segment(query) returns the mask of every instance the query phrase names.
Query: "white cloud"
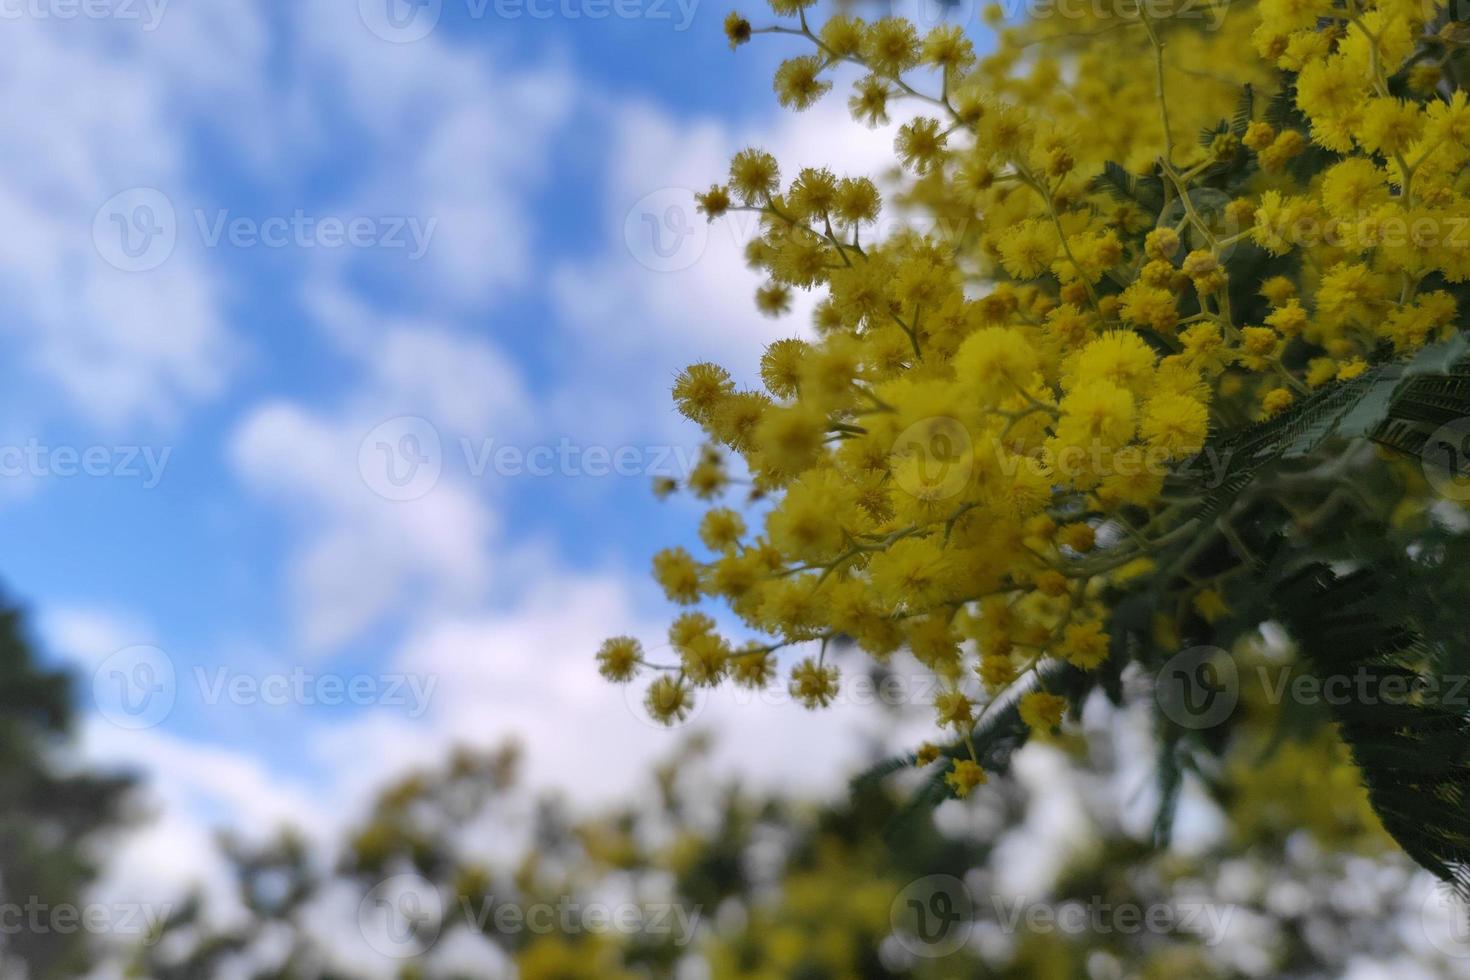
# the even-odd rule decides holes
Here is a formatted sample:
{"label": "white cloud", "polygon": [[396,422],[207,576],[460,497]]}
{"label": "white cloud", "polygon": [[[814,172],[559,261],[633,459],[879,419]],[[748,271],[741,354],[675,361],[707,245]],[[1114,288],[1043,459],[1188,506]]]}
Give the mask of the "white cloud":
{"label": "white cloud", "polygon": [[46,638],[48,647],[82,671],[91,672],[109,655],[126,647],[154,640],[153,630],[138,617],[123,611],[84,605],[58,605],[41,610],[38,626],[39,633]]}
{"label": "white cloud", "polygon": [[[748,142],[771,147],[792,166],[845,160],[860,172],[875,172],[888,156],[892,133],[872,133],[852,124],[839,105],[741,136],[714,122],[679,123],[643,105],[614,112],[604,230],[613,241],[603,256],[585,265],[564,265],[551,282],[567,353],[551,382],[558,405],[548,418],[528,419],[531,402],[507,361],[438,318],[384,316],[332,274],[320,275],[307,293],[308,307],[327,336],[359,369],[358,381],[337,409],[324,412],[286,401],[260,406],[237,428],[230,455],[237,471],[258,493],[283,505],[304,532],[288,572],[307,647],[329,649],[392,617],[407,621],[396,668],[438,682],[432,710],[422,726],[389,712],[372,712],[319,733],[311,740],[322,768],[361,781],[348,795],[359,796],[385,772],[435,761],[453,741],[490,744],[508,736],[523,739],[538,777],[581,798],[606,797],[625,789],[676,741],[643,715],[640,688],[628,695],[597,677],[591,655],[607,634],[629,630],[657,642],[665,624],[639,621],[634,593],[614,576],[571,574],[555,561],[530,569],[510,556],[491,502],[447,469],[434,491],[408,503],[374,499],[357,471],[357,449],[369,429],[387,416],[412,412],[429,416],[447,432],[488,433],[550,425],[590,443],[620,430],[624,437],[664,435],[644,409],[660,395],[657,369],[672,369],[689,349],[708,345],[753,360],[760,350],[751,326],[781,335],[795,329],[790,322],[762,327],[748,305],[755,278],[740,272],[739,243],[719,224],[702,259],[683,273],[659,274],[636,265],[623,242],[623,218],[632,202],[658,186],[695,185],[722,171],[732,151]],[[859,743],[831,736],[833,724],[850,731],[862,727],[863,712],[811,714],[792,704],[747,703],[718,692],[701,711],[700,724],[744,729],[756,724],[764,736],[724,750],[726,769],[806,786],[839,785]],[[406,110],[396,94],[386,95],[376,125],[400,124]],[[403,69],[391,54],[381,76],[392,82]],[[381,763],[371,770],[349,764],[365,755]],[[454,454],[451,434],[443,446],[446,464]]]}
{"label": "white cloud", "polygon": [[[372,472],[362,469],[362,447],[379,420],[350,415],[338,418],[322,416],[290,402],[275,402],[257,407],[237,428],[229,451],[232,464],[248,485],[279,506],[301,530],[303,542],[292,555],[286,578],[298,618],[298,641],[309,650],[328,652],[413,602],[433,609],[437,604],[473,602],[489,586],[489,548],[496,523],[492,514],[461,481],[445,477],[417,500],[387,500],[376,491]],[[412,409],[384,404],[385,415],[406,414]]]}
{"label": "white cloud", "polygon": [[485,436],[492,427],[502,432],[525,421],[529,400],[516,366],[490,342],[453,327],[448,320],[424,316],[401,316],[381,313],[338,284],[319,282],[310,285],[304,299],[316,322],[363,374],[354,396],[356,410],[368,418],[390,406],[415,407],[451,430],[447,435]]}
{"label": "white cloud", "polygon": [[512,67],[506,47],[491,59],[480,49],[453,45],[434,35],[412,44],[390,44],[375,38],[358,19],[354,4],[301,4],[302,56],[314,72],[328,71],[335,100],[319,108],[345,114],[370,140],[372,165],[343,206],[352,213],[414,216],[435,222],[428,250],[421,261],[429,276],[421,286],[423,298],[452,309],[478,309],[490,304],[506,287],[523,284],[533,271],[538,219],[532,207],[532,192],[545,181],[551,141],[571,111],[577,81],[565,67],[553,61]]}
{"label": "white cloud", "polygon": [[[428,315],[402,316],[382,313],[328,275],[317,276],[302,298],[314,321],[354,371],[353,382],[338,404],[327,411],[282,399],[257,404],[236,426],[229,448],[230,462],[247,486],[281,510],[302,531],[286,573],[302,646],[327,653],[412,605],[420,609],[464,609],[477,605],[491,585],[498,518],[485,500],[471,455],[488,439],[504,440],[527,424],[531,402],[517,368],[493,343],[456,327],[452,320]],[[426,482],[399,500],[389,482],[414,471]]]}
{"label": "white cloud", "polygon": [[[0,282],[13,305],[4,322],[23,363],[39,380],[59,387],[72,407],[94,423],[172,422],[183,406],[217,393],[226,378],[233,346],[222,312],[223,288],[195,251],[182,247],[159,266],[146,272],[125,272],[109,264],[93,235],[94,216],[114,194],[131,187],[153,187],[172,197],[186,187],[186,153],[169,71],[139,63],[120,40],[138,29],[127,23],[99,24],[26,18],[6,21],[7,55],[0,74],[7,91],[17,94],[0,124],[0,151],[8,161],[0,180]],[[194,55],[209,60],[208,46]]]}
{"label": "white cloud", "polygon": [[[59,388],[70,407],[91,422],[115,426],[177,422],[188,407],[219,394],[237,368],[245,342],[227,324],[235,274],[220,253],[210,253],[194,227],[194,209],[242,214],[243,191],[218,190],[201,172],[194,145],[202,132],[221,138],[239,163],[270,189],[267,207],[303,208],[321,216],[409,217],[434,222],[426,255],[401,279],[423,297],[462,309],[479,308],[531,274],[536,222],[528,193],[543,180],[551,136],[566,118],[574,85],[567,70],[551,62],[515,69],[434,37],[413,45],[385,45],[363,26],[354,3],[302,4],[278,18],[237,3],[132,5],[140,19],[6,18],[7,56],[0,77],[17,96],[0,127],[0,150],[9,162],[0,178],[0,282],[11,302],[4,323],[24,365],[40,383]],[[108,262],[126,230],[104,213],[94,242],[94,217],[114,195],[132,188],[156,188],[174,209],[179,240],[165,261],[144,271],[123,271]],[[331,154],[351,154],[371,167],[341,169],[348,178],[336,200],[305,192],[292,175]],[[328,135],[329,122],[364,133],[369,145],[341,147]],[[402,272],[402,253],[381,249],[354,256]],[[348,253],[318,250],[307,259],[340,266]],[[124,222],[144,218],[129,206],[118,212]]]}
{"label": "white cloud", "polygon": [[[390,761],[388,768],[439,762],[450,744],[494,745],[511,738],[523,745],[528,779],[535,787],[564,791],[581,806],[623,798],[646,779],[654,762],[668,756],[688,731],[706,729],[730,736],[718,740],[709,774],[738,775],[752,785],[807,793],[840,792],[854,765],[866,761],[875,743],[899,744],[881,712],[858,696],[820,712],[804,709],[776,690],[760,697],[728,689],[699,693],[700,707],[682,727],[672,730],[651,721],[640,701],[649,677],[625,687],[609,684],[596,673],[594,655],[605,636],[624,633],[640,637],[656,658],[666,656],[665,621],[648,619],[627,584],[613,575],[561,573],[544,574],[507,600],[505,609],[458,617],[424,617],[409,632],[394,661],[394,670],[438,682],[425,727],[419,731],[381,712],[320,732],[312,741],[314,755],[324,772],[352,772],[351,761],[366,756]],[[350,778],[365,784],[378,775],[360,770]]]}
{"label": "white cloud", "polygon": [[207,921],[226,924],[246,916],[237,894],[235,873],[218,845],[217,833],[224,826],[258,844],[289,826],[330,844],[329,833],[340,828],[338,811],[326,800],[295,786],[247,750],[212,745],[155,730],[125,731],[94,717],[82,728],[79,746],[93,764],[127,770],[140,776],[138,821],[109,845],[102,876],[91,890],[90,900],[106,907],[138,907],[151,921],[168,917],[191,891],[203,894]]}
{"label": "white cloud", "polygon": [[[94,889],[91,900],[107,905],[142,903],[148,916],[166,916],[192,887],[201,889],[208,898],[211,916],[223,919],[240,913],[231,872],[213,837],[218,826],[226,823],[257,839],[283,826],[320,827],[331,809],[303,789],[293,786],[248,749],[226,747],[188,739],[159,728],[137,730],[116,726],[84,700],[75,751],[91,766],[133,773],[139,777],[136,802],[141,804],[142,816],[109,845],[104,875]],[[85,699],[91,692],[92,672],[106,657],[123,648],[159,640],[157,629],[138,617],[112,609],[78,604],[42,608],[37,625],[46,646],[76,667],[78,694]]]}
{"label": "white cloud", "polygon": [[[887,158],[892,133],[870,133],[848,120],[839,102],[762,128],[676,119],[654,107],[610,105],[577,90],[572,75],[551,61],[513,69],[481,52],[435,39],[409,45],[379,44],[358,22],[351,4],[305,4],[287,14],[289,48],[252,20],[220,52],[221,61],[249,74],[280,58],[298,77],[277,118],[260,116],[271,101],[249,87],[239,93],[242,117],[222,127],[263,183],[289,195],[292,153],[318,164],[340,150],[325,133],[352,130],[366,162],[331,208],[336,213],[412,214],[440,219],[420,276],[405,285],[370,275],[340,253],[306,255],[302,304],[348,377],[344,390],[321,400],[256,396],[228,436],[225,457],[244,487],[280,515],[290,534],[282,589],[296,622],[290,655],[328,656],[375,630],[399,637],[393,668],[438,681],[431,712],[419,722],[382,707],[351,717],[296,716],[306,763],[322,775],[309,789],[289,784],[249,744],[228,748],[158,730],[127,736],[89,726],[87,742],[96,759],[145,760],[165,816],[120,859],[125,878],[159,861],[164,879],[186,874],[215,818],[263,829],[281,820],[330,822],[357,811],[383,781],[413,764],[438,762],[455,741],[489,745],[511,736],[525,744],[533,784],[565,790],[581,804],[625,795],[680,738],[645,719],[640,684],[626,692],[598,678],[592,655],[605,635],[630,631],[657,648],[666,623],[646,617],[638,588],[614,575],[572,572],[507,531],[490,495],[455,464],[458,435],[499,437],[550,425],[586,444],[664,436],[662,383],[692,356],[716,356],[751,374],[762,341],[805,330],[801,313],[778,323],[760,320],[749,303],[758,278],[744,270],[731,222],[713,226],[699,260],[680,272],[658,273],[635,262],[624,240],[625,219],[637,201],[660,188],[706,186],[747,142],[772,148],[787,166],[831,164],[869,173]],[[185,246],[151,273],[97,272],[81,289],[40,291],[35,303],[63,335],[37,348],[93,412],[163,414],[220,389],[234,348],[217,312],[224,287],[196,253]],[[724,692],[706,696],[697,725],[760,736],[723,739],[711,771],[742,774],[762,786],[839,791],[851,765],[867,753],[879,713],[860,703],[813,714],[783,699],[750,701]],[[100,90],[145,89],[116,128],[99,112],[103,146],[14,147],[53,159],[97,202],[117,189],[97,160],[129,161],[134,182],[188,190],[188,157],[179,132],[161,117],[158,77],[195,83],[189,105],[231,95],[231,72],[198,63],[172,52],[155,77],[124,68],[99,79]],[[547,275],[535,202],[553,140],[564,135],[576,94],[579,114],[612,121],[588,139],[608,159],[604,210],[592,220],[603,249],[588,261],[564,261]],[[430,492],[387,500],[363,467],[363,443],[380,423],[399,415],[427,418],[440,434],[443,470]],[[558,322],[538,328],[562,355],[537,394],[512,358],[467,324],[493,310],[500,293],[533,282],[548,287]],[[18,197],[0,176],[0,209],[33,207],[31,242],[9,241],[25,276],[63,283],[76,247],[40,204],[40,175]],[[53,617],[51,630],[68,648],[111,651],[140,641],[138,624],[77,608]],[[163,289],[195,334],[146,330],[153,289]],[[201,14],[168,23],[171,38],[208,35],[217,21]],[[381,288],[412,313],[386,313],[368,296]],[[78,304],[88,304],[96,323],[71,324]],[[92,249],[87,211],[82,244]]]}
{"label": "white cloud", "polygon": [[[807,166],[826,166],[841,174],[881,177],[891,164],[894,126],[871,130],[852,120],[842,99],[833,96],[802,115],[784,113],[760,126],[737,126],[707,118],[681,119],[647,103],[607,107],[611,121],[600,253],[588,261],[564,261],[553,268],[548,284],[569,349],[581,353],[567,365],[568,380],[556,396],[558,417],[593,420],[613,437],[647,430],[651,420],[671,419],[665,392],[675,373],[692,360],[716,360],[742,378],[753,379],[763,346],[777,338],[808,335],[812,298],[799,292],[793,312],[777,320],[765,319],[754,309],[753,296],[763,277],[745,265],[742,250],[757,228],[753,214],[735,213],[709,224],[693,210],[693,193],[723,179],[733,153],[749,145],[772,151],[788,176]],[[666,267],[654,251],[652,235],[661,235],[661,246],[670,256]]]}
{"label": "white cloud", "polygon": [[[333,211],[345,215],[400,215],[433,223],[426,253],[410,267],[398,256],[351,256],[319,250],[311,256],[302,296],[313,320],[355,372],[346,393],[327,411],[284,399],[257,405],[237,426],[229,455],[245,483],[281,507],[303,532],[287,573],[303,646],[328,652],[408,607],[463,609],[489,589],[497,520],[466,473],[466,445],[475,451],[491,439],[502,443],[531,418],[530,401],[518,368],[495,345],[464,326],[468,311],[489,309],[505,289],[525,281],[534,268],[534,193],[546,175],[550,141],[567,116],[574,86],[571,74],[551,62],[513,68],[503,59],[432,36],[414,44],[386,44],[366,30],[352,5],[312,4],[296,8],[297,57],[301,70],[322,83],[312,110],[328,126],[366,142],[360,151],[371,164],[353,173]],[[408,500],[383,500],[360,466],[394,463],[359,456],[365,441],[383,423],[406,415],[428,420],[443,469],[431,491]],[[386,314],[369,299],[361,274],[391,260],[395,299],[414,313]],[[388,276],[373,274],[365,285],[378,287]],[[379,439],[391,456],[397,437]]]}

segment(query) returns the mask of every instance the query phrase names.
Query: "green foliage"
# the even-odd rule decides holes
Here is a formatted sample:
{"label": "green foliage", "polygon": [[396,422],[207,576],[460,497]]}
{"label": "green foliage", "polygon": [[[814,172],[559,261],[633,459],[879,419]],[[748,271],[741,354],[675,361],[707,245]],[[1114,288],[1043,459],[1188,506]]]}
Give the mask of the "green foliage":
{"label": "green foliage", "polygon": [[1341,734],[1362,772],[1372,803],[1383,824],[1410,856],[1470,899],[1470,714],[1467,710],[1470,669],[1470,577],[1458,573],[1470,559],[1470,544],[1461,536],[1432,533],[1418,537],[1413,555],[1391,538],[1346,543],[1332,562],[1314,562],[1280,579],[1277,596],[1278,613],[1299,639],[1301,652],[1319,678],[1341,678],[1354,693],[1350,699],[1333,700],[1331,708]]}
{"label": "green foliage", "polygon": [[[73,695],[69,676],[41,665],[26,633],[23,614],[13,606],[0,605],[0,902],[24,906],[32,901],[50,909],[83,906],[85,890],[96,876],[99,849],[120,824],[132,782],[129,777],[79,771],[64,760],[73,721]],[[0,976],[26,975],[30,980],[61,980],[85,974],[95,960],[87,931],[27,928],[4,936],[0,949]]]}
{"label": "green foliage", "polygon": [[1156,214],[1162,210],[1165,202],[1165,192],[1162,178],[1156,175],[1143,176],[1135,175],[1116,162],[1108,161],[1093,182],[1094,189],[1105,190],[1121,203],[1136,203],[1146,214]]}

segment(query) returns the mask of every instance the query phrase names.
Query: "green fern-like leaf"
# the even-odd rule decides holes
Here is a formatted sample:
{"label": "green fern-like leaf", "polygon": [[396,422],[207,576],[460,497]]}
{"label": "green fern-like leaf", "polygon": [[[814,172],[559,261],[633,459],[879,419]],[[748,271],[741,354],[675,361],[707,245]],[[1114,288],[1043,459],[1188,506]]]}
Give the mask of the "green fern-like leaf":
{"label": "green fern-like leaf", "polygon": [[1238,137],[1243,137],[1247,128],[1253,119],[1254,113],[1254,92],[1252,84],[1246,83],[1243,88],[1232,118],[1231,131]]}
{"label": "green fern-like leaf", "polygon": [[1154,175],[1144,176],[1136,175],[1114,161],[1107,161],[1101,173],[1093,178],[1092,185],[1095,190],[1105,191],[1119,201],[1138,204],[1147,214],[1157,214],[1164,206],[1164,190],[1162,180]]}
{"label": "green fern-like leaf", "polygon": [[[1430,621],[1445,615],[1453,598],[1435,585],[1447,577],[1436,567],[1415,567],[1415,558],[1379,552],[1355,571],[1343,573],[1324,563],[1313,563],[1278,583],[1276,611],[1298,639],[1305,659],[1319,679],[1346,678],[1355,697],[1336,700],[1330,705],[1341,734],[1362,773],[1372,806],[1385,827],[1411,858],[1454,887],[1461,897],[1470,901],[1470,713],[1461,696],[1405,698],[1399,690],[1446,692],[1444,678],[1463,675],[1470,648],[1464,626],[1449,635],[1431,627]],[[1470,545],[1453,540],[1454,560],[1470,559]],[[1460,604],[1456,617],[1470,620],[1470,613]]]}

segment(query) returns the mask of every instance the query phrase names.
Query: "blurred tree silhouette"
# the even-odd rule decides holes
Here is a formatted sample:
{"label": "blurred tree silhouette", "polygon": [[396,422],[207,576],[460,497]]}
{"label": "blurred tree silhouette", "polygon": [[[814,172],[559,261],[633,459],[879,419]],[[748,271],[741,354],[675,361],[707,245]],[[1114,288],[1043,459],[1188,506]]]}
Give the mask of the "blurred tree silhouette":
{"label": "blurred tree silhouette", "polygon": [[[0,976],[41,980],[76,977],[89,969],[94,956],[86,929],[61,929],[46,925],[55,910],[82,909],[86,889],[96,875],[101,843],[120,826],[132,780],[127,776],[98,774],[77,769],[66,757],[73,719],[72,680],[66,673],[42,667],[25,630],[23,614],[13,606],[0,605],[0,910]],[[42,928],[33,928],[31,910],[41,913]]]}
{"label": "blurred tree silhouette", "polygon": [[[609,811],[583,819],[555,799],[536,799],[518,785],[516,750],[458,751],[440,768],[413,774],[388,788],[329,857],[288,834],[255,848],[231,844],[247,917],[221,927],[195,901],[138,957],[136,975],[165,980],[222,976],[268,980],[456,980],[517,975],[523,980],[600,980],[693,975],[719,980],[829,980],[979,976],[1049,978],[1341,977],[1358,957],[1408,958],[1428,976],[1456,977],[1457,963],[1402,939],[1420,910],[1407,901],[1408,882],[1424,879],[1379,826],[1346,750],[1329,725],[1253,703],[1243,712],[1219,773],[1181,776],[1221,809],[1223,831],[1201,848],[1160,847],[1120,815],[1127,747],[1104,734],[1128,728],[1129,717],[1109,716],[1087,734],[1059,735],[1018,755],[1018,777],[935,811],[912,807],[892,780],[861,780],[841,803],[827,806],[754,791],[709,777],[706,740],[695,736],[653,774],[652,789]],[[698,916],[698,931],[592,929],[576,917],[539,928],[485,913],[506,907],[585,908],[595,903],[673,906]],[[362,916],[383,882],[417,880],[435,896],[388,950]],[[1075,795],[1068,815],[1082,822],[1065,845],[1038,835],[1036,826],[1057,815],[1056,789]],[[914,903],[950,918],[937,933],[913,922]],[[1163,925],[1127,927],[1124,909],[1167,917]],[[1016,878],[1017,854],[1021,864],[1056,870]],[[956,902],[933,902],[935,880]],[[1063,909],[1092,916],[1070,927]]]}

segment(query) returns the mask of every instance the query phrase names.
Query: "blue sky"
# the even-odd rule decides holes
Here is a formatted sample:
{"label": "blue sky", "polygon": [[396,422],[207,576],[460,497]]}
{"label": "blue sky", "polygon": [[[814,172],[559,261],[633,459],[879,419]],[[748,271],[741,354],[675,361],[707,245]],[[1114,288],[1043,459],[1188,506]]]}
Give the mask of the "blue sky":
{"label": "blue sky", "polygon": [[[427,32],[406,0],[314,0],[308,4],[252,5],[213,0],[113,0],[80,17],[68,0],[30,0],[6,8],[4,75],[18,109],[0,124],[5,346],[0,462],[9,591],[34,611],[37,634],[52,656],[78,670],[87,754],[144,773],[158,818],[120,860],[119,876],[177,881],[208,871],[207,834],[218,821],[261,832],[289,820],[329,832],[384,779],[461,741],[524,740],[536,780],[591,801],[622,791],[674,741],[595,675],[592,655],[602,636],[630,631],[657,646],[668,611],[645,575],[657,547],[693,538],[694,504],[652,500],[649,480],[694,453],[697,438],[672,412],[666,390],[681,365],[709,357],[750,378],[764,342],[806,330],[806,303],[783,321],[760,320],[749,304],[757,280],[738,259],[745,223],[704,224],[688,211],[689,191],[719,178],[732,151],[758,142],[789,163],[877,173],[893,137],[851,124],[837,95],[801,118],[777,110],[769,79],[790,39],[730,51],[719,28],[728,6],[689,2],[621,0],[629,17],[564,16],[605,7],[602,0],[556,0],[554,17],[496,15],[523,7],[443,0]],[[858,716],[814,719],[790,704],[716,704],[701,720],[759,731],[723,762],[772,780],[837,782],[860,746]],[[436,479],[407,491],[384,483],[387,461],[405,465],[434,439]],[[356,703],[323,705],[322,680],[370,685]],[[314,686],[269,703],[262,691],[305,671]],[[614,452],[629,475],[597,475],[587,447]],[[388,3],[419,37],[382,36]],[[404,704],[403,678],[419,681],[423,698]],[[665,223],[664,255],[652,248],[651,224]],[[118,713],[167,688],[147,713]],[[524,472],[549,458],[552,474]]]}

